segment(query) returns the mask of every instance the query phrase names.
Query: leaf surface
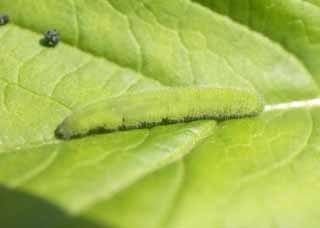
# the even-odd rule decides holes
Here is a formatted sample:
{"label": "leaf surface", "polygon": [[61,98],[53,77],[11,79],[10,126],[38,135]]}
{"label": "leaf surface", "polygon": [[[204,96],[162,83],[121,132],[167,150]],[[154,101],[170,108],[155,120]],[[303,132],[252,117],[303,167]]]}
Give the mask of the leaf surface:
{"label": "leaf surface", "polygon": [[[151,228],[156,227],[184,228],[191,227],[316,227],[320,225],[318,202],[319,157],[317,153],[319,146],[319,90],[318,47],[320,19],[318,1],[282,0],[251,2],[251,11],[244,2],[221,1],[208,2],[200,0],[196,3],[185,0],[116,0],[85,0],[37,1],[1,0],[0,11],[10,15],[11,24],[0,27],[0,121],[0,200],[0,225],[6,227],[78,227],[82,228],[125,227]],[[55,139],[54,132],[57,125],[74,109],[97,99],[145,90],[155,90],[165,86],[212,86],[254,89],[263,96],[267,104],[266,110],[260,117],[220,122],[204,121],[101,135],[95,135],[76,140],[62,141]],[[41,34],[51,28],[59,29],[63,39],[56,48],[47,48],[40,45]],[[246,16],[250,13],[253,23],[247,23]],[[272,18],[262,25],[262,18]],[[25,205],[17,210],[19,204]]]}

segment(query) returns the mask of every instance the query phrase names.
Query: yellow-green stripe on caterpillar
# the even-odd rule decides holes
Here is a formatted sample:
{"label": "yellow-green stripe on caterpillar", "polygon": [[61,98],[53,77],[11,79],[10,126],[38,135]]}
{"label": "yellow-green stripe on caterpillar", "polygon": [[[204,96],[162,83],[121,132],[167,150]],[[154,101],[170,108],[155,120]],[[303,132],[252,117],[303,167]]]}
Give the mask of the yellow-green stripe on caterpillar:
{"label": "yellow-green stripe on caterpillar", "polygon": [[177,88],[168,88],[155,91],[148,91],[129,94],[117,97],[112,97],[99,100],[75,111],[62,122],[56,130],[56,136],[63,139],[68,139],[83,136],[90,133],[107,132],[140,128],[149,128],[161,124],[166,124],[204,119],[220,119],[237,118],[256,115],[263,110],[263,103],[261,97],[252,91],[232,88],[189,87],[179,87]]}

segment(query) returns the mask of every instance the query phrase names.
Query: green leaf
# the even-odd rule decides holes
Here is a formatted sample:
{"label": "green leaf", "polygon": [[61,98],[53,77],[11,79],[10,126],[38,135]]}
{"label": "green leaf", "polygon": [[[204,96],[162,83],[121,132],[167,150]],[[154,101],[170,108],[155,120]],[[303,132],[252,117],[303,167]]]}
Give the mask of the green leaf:
{"label": "green leaf", "polygon": [[286,49],[296,55],[312,74],[319,84],[320,80],[320,62],[319,58],[320,45],[319,47],[320,31],[319,26],[320,20],[319,16],[320,10],[320,0],[282,0],[242,1],[232,0],[228,1],[224,0],[218,0],[214,1],[206,0],[193,0],[217,12],[229,16],[236,21],[248,26],[255,31],[262,33],[269,38],[280,44]]}
{"label": "green leaf", "polygon": [[319,108],[311,110],[302,108],[293,110],[271,111],[253,119],[235,120],[223,123],[216,128],[213,134],[181,161],[148,177],[143,181],[118,194],[109,200],[101,202],[86,212],[90,218],[103,223],[107,221],[118,227],[160,227],[191,227],[286,227],[317,227],[319,223],[317,204],[320,200],[318,195],[319,189],[318,181],[320,174],[317,170],[319,166],[318,148],[320,123]]}
{"label": "green leaf", "polygon": [[[320,129],[318,89],[319,74],[318,51],[320,18],[318,1],[284,0],[260,1],[210,1],[200,0],[196,3],[186,0],[56,0],[37,1],[1,0],[0,12],[10,15],[11,23],[0,28],[0,227],[60,227],[95,228],[114,227],[133,228],[243,227],[320,227],[318,204],[319,200],[319,133]],[[59,123],[73,110],[96,99],[170,86],[197,86],[201,85],[255,89],[263,96],[267,104],[265,112],[258,117],[220,122],[204,121],[92,136],[70,141],[55,140],[54,131]],[[40,46],[41,33],[55,27],[61,33],[62,41],[54,49]]]}

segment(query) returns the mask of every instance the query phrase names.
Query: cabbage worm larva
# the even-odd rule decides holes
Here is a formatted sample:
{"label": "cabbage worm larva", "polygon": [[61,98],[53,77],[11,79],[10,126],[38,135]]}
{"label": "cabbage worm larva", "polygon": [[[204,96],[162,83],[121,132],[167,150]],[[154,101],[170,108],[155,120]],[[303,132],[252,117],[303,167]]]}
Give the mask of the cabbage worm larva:
{"label": "cabbage worm larva", "polygon": [[220,119],[237,118],[255,115],[262,111],[263,107],[262,98],[252,91],[230,88],[191,87],[180,87],[178,88],[170,88],[153,91],[148,91],[116,97],[106,98],[87,105],[75,111],[60,124],[56,130],[57,137],[67,139],[82,136],[89,133],[106,132],[110,132],[118,130],[125,130],[139,128],[149,128],[161,124],[166,124],[204,119]]}

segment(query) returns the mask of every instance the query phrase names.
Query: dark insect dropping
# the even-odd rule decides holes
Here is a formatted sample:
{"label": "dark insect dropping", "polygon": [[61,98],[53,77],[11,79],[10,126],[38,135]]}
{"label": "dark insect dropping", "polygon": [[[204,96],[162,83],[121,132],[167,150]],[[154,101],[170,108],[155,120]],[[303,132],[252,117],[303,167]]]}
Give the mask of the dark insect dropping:
{"label": "dark insect dropping", "polygon": [[8,23],[9,21],[9,16],[7,15],[0,15],[0,25],[4,25]]}
{"label": "dark insect dropping", "polygon": [[60,34],[57,30],[53,29],[51,30],[50,30],[44,33],[44,40],[43,38],[42,43],[46,46],[53,47],[57,45],[59,43],[60,39]]}

